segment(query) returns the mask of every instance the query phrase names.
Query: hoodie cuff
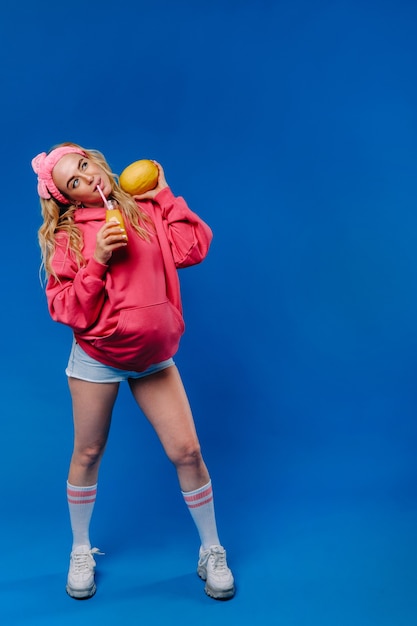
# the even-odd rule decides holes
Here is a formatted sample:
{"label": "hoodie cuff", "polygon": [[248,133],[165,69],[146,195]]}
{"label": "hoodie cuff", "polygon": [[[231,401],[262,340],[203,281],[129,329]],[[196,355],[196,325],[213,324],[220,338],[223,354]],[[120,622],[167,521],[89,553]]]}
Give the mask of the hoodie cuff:
{"label": "hoodie cuff", "polygon": [[161,207],[162,206],[168,202],[173,200],[176,198],[175,197],[169,186],[165,188],[164,188],[154,197],[154,201],[158,203]]}
{"label": "hoodie cuff", "polygon": [[96,278],[103,279],[108,269],[108,265],[103,264],[98,261],[93,257],[91,257],[87,264],[86,269],[87,273],[91,276],[98,277]]}

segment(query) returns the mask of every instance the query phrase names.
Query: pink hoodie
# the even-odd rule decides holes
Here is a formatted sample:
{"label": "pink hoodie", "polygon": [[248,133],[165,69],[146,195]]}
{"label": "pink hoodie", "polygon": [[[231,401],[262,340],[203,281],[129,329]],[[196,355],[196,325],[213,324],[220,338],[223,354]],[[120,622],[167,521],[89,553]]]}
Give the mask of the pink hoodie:
{"label": "pink hoodie", "polygon": [[154,201],[140,201],[141,208],[150,215],[155,225],[156,235],[152,235],[150,242],[142,240],[127,223],[128,245],[114,252],[107,266],[93,259],[96,242],[96,235],[105,220],[105,208],[76,209],[75,220],[83,235],[84,245],[82,252],[87,264],[79,270],[73,255],[67,251],[68,236],[62,232],[57,235],[57,245],[52,265],[60,280],[50,277],[46,289],[49,310],[53,319],[71,327],[77,341],[87,354],[105,364],[125,370],[142,371],[153,364],[172,357],[177,350],[184,326],[177,268],[182,268],[202,262],[208,252],[213,234],[208,225],[189,209],[183,198],[174,196],[168,187],[157,194]]}

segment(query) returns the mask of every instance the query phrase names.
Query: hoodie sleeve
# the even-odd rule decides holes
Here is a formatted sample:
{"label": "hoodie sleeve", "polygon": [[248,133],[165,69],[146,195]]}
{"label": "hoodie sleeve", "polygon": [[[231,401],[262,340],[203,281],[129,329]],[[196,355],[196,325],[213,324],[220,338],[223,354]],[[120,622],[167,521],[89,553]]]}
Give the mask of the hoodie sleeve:
{"label": "hoodie sleeve", "polygon": [[105,283],[104,278],[108,267],[100,263],[93,258],[88,261],[85,267],[79,268],[67,247],[60,242],[56,248],[52,263],[59,280],[50,275],[46,288],[48,307],[52,319],[69,326],[76,331],[81,331],[85,330],[97,321],[99,315],[105,299]]}
{"label": "hoodie sleeve", "polygon": [[175,264],[177,268],[183,268],[200,263],[207,255],[213,235],[210,228],[198,215],[191,211],[183,198],[174,196],[169,187],[160,191],[155,198],[155,202],[161,211],[164,228],[170,245]]}

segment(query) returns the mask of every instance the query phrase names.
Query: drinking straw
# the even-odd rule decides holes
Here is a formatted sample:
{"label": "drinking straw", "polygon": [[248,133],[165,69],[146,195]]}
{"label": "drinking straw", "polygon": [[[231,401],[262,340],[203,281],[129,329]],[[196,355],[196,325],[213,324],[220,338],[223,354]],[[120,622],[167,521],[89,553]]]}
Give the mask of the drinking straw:
{"label": "drinking straw", "polygon": [[111,209],[111,207],[108,201],[105,197],[99,185],[97,185],[97,189],[99,192],[102,198],[107,209]]}

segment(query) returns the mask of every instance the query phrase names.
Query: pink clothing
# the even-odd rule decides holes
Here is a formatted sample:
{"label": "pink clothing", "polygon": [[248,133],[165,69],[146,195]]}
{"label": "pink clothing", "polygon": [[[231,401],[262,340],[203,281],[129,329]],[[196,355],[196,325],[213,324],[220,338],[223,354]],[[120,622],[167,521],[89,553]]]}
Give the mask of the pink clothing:
{"label": "pink clothing", "polygon": [[57,245],[52,265],[60,280],[50,277],[46,289],[49,311],[54,320],[70,326],[73,330],[75,338],[88,355],[105,364],[127,370],[142,371],[151,365],[172,357],[177,350],[184,327],[179,282],[177,269],[200,263],[208,253],[213,233],[208,225],[190,210],[183,198],[174,196],[168,187],[157,194],[154,201],[141,201],[140,206],[154,221],[156,232],[150,242],[141,239],[127,222],[128,245],[114,252],[107,266],[93,259],[96,242],[96,234],[105,221],[105,208],[76,209],[75,220],[83,235],[84,245],[82,252],[87,264],[79,270],[73,255],[67,251],[68,236],[62,232],[57,235]]}
{"label": "pink clothing", "polygon": [[42,152],[32,159],[32,168],[38,176],[38,193],[41,198],[46,199],[53,197],[63,204],[70,205],[69,199],[64,196],[55,185],[52,175],[55,166],[61,158],[67,154],[75,153],[85,157],[86,153],[82,149],[75,146],[61,146],[48,153]]}

